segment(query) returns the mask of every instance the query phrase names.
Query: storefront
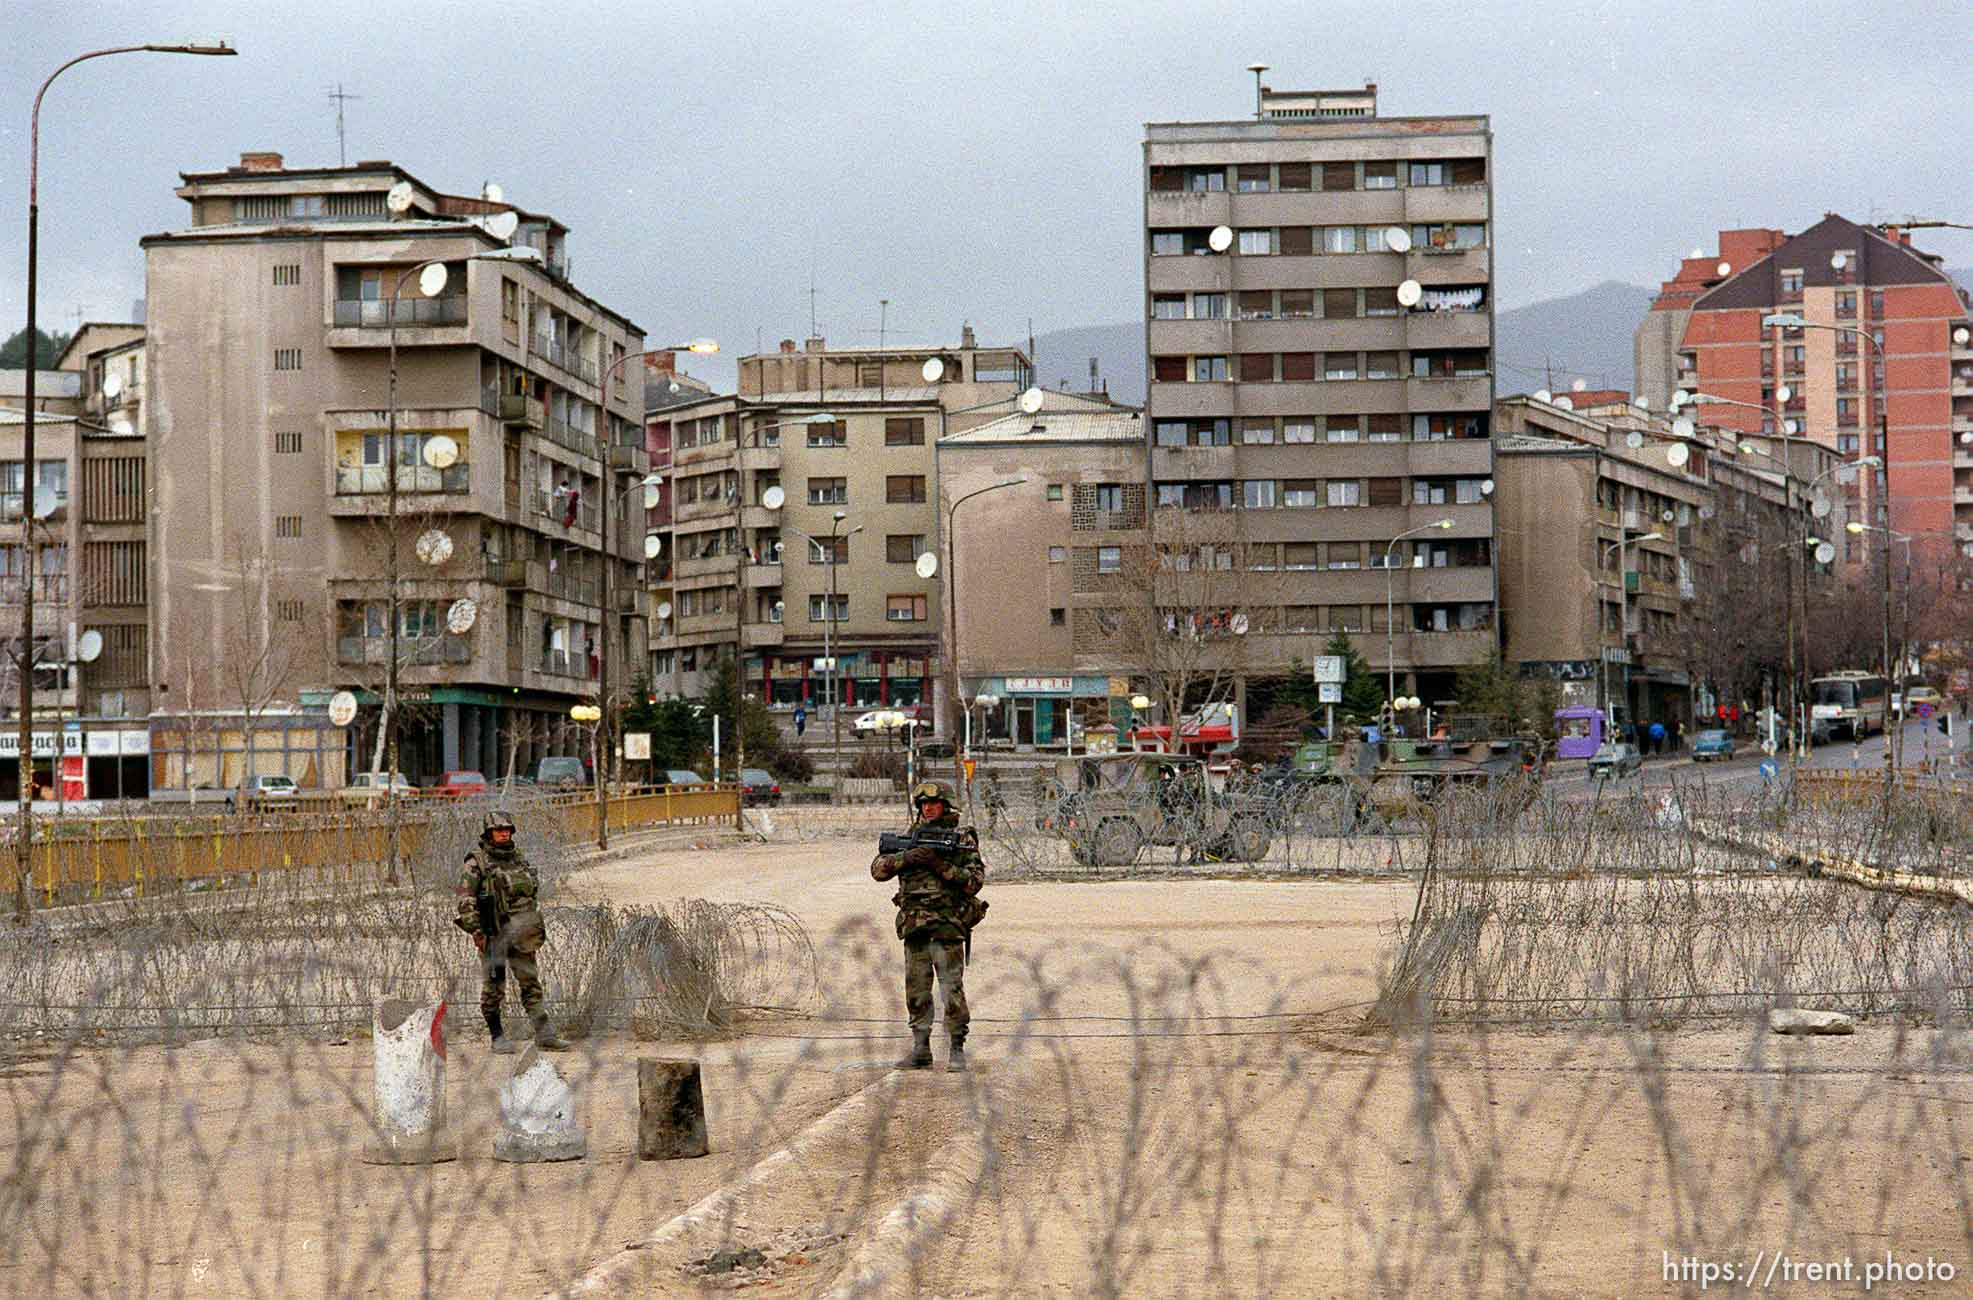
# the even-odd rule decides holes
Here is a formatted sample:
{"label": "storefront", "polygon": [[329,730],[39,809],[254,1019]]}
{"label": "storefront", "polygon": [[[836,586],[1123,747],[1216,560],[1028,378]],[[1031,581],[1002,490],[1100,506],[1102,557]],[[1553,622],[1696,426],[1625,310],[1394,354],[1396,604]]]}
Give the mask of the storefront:
{"label": "storefront", "polygon": [[[72,801],[147,797],[150,789],[149,770],[150,736],[148,730],[116,726],[112,721],[99,725],[69,722],[61,731],[61,798]],[[54,798],[56,731],[39,730],[32,734],[35,784],[42,790],[41,798]],[[0,731],[0,797],[19,798],[18,730]]]}
{"label": "storefront", "polygon": [[999,703],[984,709],[975,707],[975,735],[1020,747],[1042,748],[1081,744],[1091,727],[1129,724],[1129,679],[1087,675],[1010,676],[967,679],[965,697],[969,704],[984,695],[996,698]]}
{"label": "storefront", "polygon": [[[837,657],[841,696],[846,711],[919,705],[931,702],[930,660],[922,651],[884,651],[866,650],[841,653]],[[765,682],[749,674],[749,687],[762,689],[772,708],[792,709],[799,704],[813,708],[831,696],[832,689],[827,658],[772,656],[764,659]]]}

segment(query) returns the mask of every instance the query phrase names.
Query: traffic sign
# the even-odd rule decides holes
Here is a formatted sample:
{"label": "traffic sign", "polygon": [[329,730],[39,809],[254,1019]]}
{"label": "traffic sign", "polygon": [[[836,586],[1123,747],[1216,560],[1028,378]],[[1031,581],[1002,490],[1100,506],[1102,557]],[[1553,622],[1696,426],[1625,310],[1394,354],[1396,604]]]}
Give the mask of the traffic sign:
{"label": "traffic sign", "polygon": [[1342,702],[1342,685],[1337,682],[1322,682],[1318,684],[1319,696],[1319,703],[1326,704],[1333,704]]}
{"label": "traffic sign", "polygon": [[[1316,683],[1320,684],[1331,683],[1340,684],[1346,680],[1345,659],[1341,656],[1315,656],[1313,676]],[[1327,701],[1326,695],[1322,698]]]}
{"label": "traffic sign", "polygon": [[1916,701],[1913,706],[1913,710],[1916,716],[1921,719],[1930,719],[1934,713],[1934,704],[1930,701]]}
{"label": "traffic sign", "polygon": [[971,758],[963,759],[963,767],[965,780],[969,785],[973,782],[976,772],[977,760]]}
{"label": "traffic sign", "polygon": [[1770,783],[1776,780],[1779,772],[1779,765],[1774,759],[1770,758],[1764,760],[1759,766],[1759,771],[1764,780]]}

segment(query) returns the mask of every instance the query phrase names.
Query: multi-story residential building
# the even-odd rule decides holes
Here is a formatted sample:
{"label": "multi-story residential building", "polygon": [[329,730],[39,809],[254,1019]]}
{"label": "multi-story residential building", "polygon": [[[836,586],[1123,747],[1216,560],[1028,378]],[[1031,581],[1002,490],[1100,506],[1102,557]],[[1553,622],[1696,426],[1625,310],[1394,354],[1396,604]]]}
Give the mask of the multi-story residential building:
{"label": "multi-story residential building", "polygon": [[1566,703],[1612,707],[1629,721],[1691,724],[1723,699],[1736,704],[1779,680],[1788,660],[1789,592],[1827,576],[1805,539],[1841,537],[1846,517],[1836,508],[1820,519],[1812,513],[1810,483],[1828,484],[1840,471],[1834,452],[1798,441],[1786,448],[1794,459],[1784,464],[1782,443],[1677,429],[1671,420],[1632,407],[1628,394],[1568,393],[1568,404],[1523,396],[1502,399],[1495,409],[1497,502],[1503,657],[1526,674],[1555,678]]}
{"label": "multi-story residential building", "polygon": [[[670,590],[654,602],[653,679],[688,695],[704,683],[692,676],[739,648],[746,687],[780,709],[822,703],[833,656],[845,708],[937,703],[942,582],[916,573],[917,558],[936,549],[942,531],[935,454],[939,437],[1007,413],[1032,380],[1032,364],[1019,349],[980,347],[967,327],[957,347],[829,348],[822,338],[739,359],[739,394],[673,407],[667,415],[673,470],[670,534],[659,546],[672,561]],[[673,607],[669,619],[655,617],[665,603]]]}
{"label": "multi-story residential building", "polygon": [[[1845,488],[1864,518],[1916,536],[1915,546],[1943,558],[1953,544],[1973,545],[1973,451],[1958,439],[1973,432],[1973,335],[1966,296],[1940,268],[1940,259],[1912,247],[1908,233],[1895,227],[1869,228],[1832,214],[1792,238],[1774,230],[1722,231],[1718,259],[1690,258],[1664,287],[1637,336],[1638,368],[1656,405],[1676,386],[1747,405],[1715,404],[1707,413],[1726,427],[1808,438],[1848,459],[1881,454],[1886,466]],[[1843,538],[1844,562],[1859,564],[1873,548],[1868,537]],[[1773,314],[1799,314],[1810,328],[1767,327],[1762,320]]]}
{"label": "multi-story residential building", "polygon": [[[957,593],[955,654],[962,703],[987,695],[1000,703],[974,714],[974,733],[1022,746],[1060,745],[1077,736],[1102,723],[1127,724],[1133,686],[1128,669],[1114,674],[1095,658],[1107,643],[1095,621],[1115,607],[1121,578],[1146,544],[1147,514],[1142,414],[1092,396],[1047,392],[1038,412],[1018,412],[941,439],[936,452],[941,496],[966,505],[952,514],[946,541],[946,580]],[[1022,478],[1017,487],[995,487]]]}
{"label": "multi-story residential building", "polygon": [[[1379,672],[1394,660],[1399,692],[1444,699],[1456,669],[1496,653],[1492,478],[1493,209],[1490,124],[1485,116],[1378,118],[1374,85],[1359,92],[1278,92],[1262,88],[1255,121],[1149,124],[1144,145],[1144,222],[1152,530],[1157,548],[1197,551],[1193,533],[1214,532],[1214,566],[1233,566],[1209,610],[1165,610],[1168,625],[1197,621],[1244,630],[1242,673],[1274,676],[1310,659],[1330,633],[1347,632]],[[1386,557],[1395,569],[1395,629],[1386,629]]]}
{"label": "multi-story residential building", "polygon": [[[389,609],[395,576],[399,683],[406,704],[398,763],[415,780],[452,768],[529,767],[544,752],[582,752],[568,707],[598,697],[600,634],[611,626],[614,686],[642,665],[642,512],[633,485],[649,469],[641,422],[642,384],[619,364],[643,345],[639,328],[570,283],[563,225],[499,198],[446,195],[388,161],[289,169],[278,154],[246,154],[237,168],[182,175],[190,226],[145,238],[148,310],[144,423],[149,439],[154,770],[163,784],[236,781],[257,711],[291,706],[316,714],[333,688],[355,688],[364,707],[352,729],[308,754],[276,756],[298,778],[335,785],[351,767],[369,767],[392,640]],[[430,262],[449,272],[432,297],[409,272]],[[601,601],[603,564],[615,566],[609,609]],[[196,723],[217,713],[227,719],[208,737]],[[602,554],[604,512],[610,515],[610,555]],[[397,465],[389,464],[394,409]],[[397,575],[386,557],[396,534]]]}

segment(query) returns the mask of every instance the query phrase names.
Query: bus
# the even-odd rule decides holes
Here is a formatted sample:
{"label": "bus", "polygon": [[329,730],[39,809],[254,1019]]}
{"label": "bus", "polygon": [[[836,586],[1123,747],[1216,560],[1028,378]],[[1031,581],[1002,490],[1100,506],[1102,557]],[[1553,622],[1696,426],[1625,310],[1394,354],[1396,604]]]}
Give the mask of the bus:
{"label": "bus", "polygon": [[1812,721],[1827,725],[1832,738],[1841,733],[1852,740],[1883,730],[1888,708],[1887,680],[1882,675],[1856,670],[1846,670],[1815,678],[1810,683]]}

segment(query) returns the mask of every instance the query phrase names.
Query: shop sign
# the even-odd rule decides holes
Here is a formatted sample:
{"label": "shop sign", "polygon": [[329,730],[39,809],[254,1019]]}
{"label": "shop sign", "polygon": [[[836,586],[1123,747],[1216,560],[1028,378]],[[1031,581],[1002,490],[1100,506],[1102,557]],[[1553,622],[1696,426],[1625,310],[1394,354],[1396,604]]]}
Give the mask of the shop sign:
{"label": "shop sign", "polygon": [[1070,676],[1060,677],[1005,677],[1005,691],[1010,694],[1072,694],[1074,687],[1074,678]]}

